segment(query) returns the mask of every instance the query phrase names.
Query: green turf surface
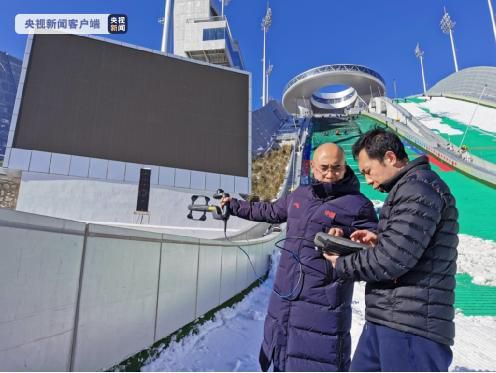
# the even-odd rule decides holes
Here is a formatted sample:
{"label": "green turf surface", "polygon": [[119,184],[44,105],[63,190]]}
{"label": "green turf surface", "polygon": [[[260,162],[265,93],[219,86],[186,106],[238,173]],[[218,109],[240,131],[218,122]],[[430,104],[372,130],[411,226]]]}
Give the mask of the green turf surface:
{"label": "green turf surface", "polygon": [[464,315],[469,316],[496,316],[496,287],[476,285],[472,281],[472,277],[464,273],[462,274],[457,274],[456,278],[457,284],[455,294],[455,307],[461,309]]}

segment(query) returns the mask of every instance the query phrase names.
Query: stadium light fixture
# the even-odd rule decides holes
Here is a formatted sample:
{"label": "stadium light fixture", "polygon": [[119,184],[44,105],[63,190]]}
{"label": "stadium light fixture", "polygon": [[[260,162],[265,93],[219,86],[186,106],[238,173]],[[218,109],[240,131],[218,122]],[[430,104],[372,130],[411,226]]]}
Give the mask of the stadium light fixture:
{"label": "stadium light fixture", "polygon": [[446,10],[446,8],[444,8],[444,14],[440,22],[440,26],[443,33],[448,34],[449,34],[450,37],[453,56],[455,67],[455,71],[458,72],[458,66],[455,48],[453,36],[453,31],[456,24],[456,22],[452,21],[452,20]]}
{"label": "stadium light fixture", "polygon": [[425,77],[424,73],[423,58],[424,52],[420,47],[418,42],[417,45],[415,49],[415,54],[418,59],[419,57],[421,67],[421,71],[423,87],[423,92],[424,96],[427,96],[426,89]]}

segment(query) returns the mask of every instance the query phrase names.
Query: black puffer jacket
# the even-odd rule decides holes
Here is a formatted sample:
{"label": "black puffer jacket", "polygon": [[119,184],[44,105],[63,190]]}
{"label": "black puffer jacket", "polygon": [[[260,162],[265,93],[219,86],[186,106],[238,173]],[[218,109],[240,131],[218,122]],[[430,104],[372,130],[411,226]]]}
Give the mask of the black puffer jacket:
{"label": "black puffer jacket", "polygon": [[389,193],[381,212],[378,228],[378,242],[375,247],[346,257],[339,258],[336,265],[336,272],[338,277],[366,281],[366,319],[398,330],[425,337],[442,344],[454,345],[454,295],[458,237],[458,212],[455,206],[455,200],[448,187],[430,167],[426,156],[413,160],[395,177],[382,186]]}

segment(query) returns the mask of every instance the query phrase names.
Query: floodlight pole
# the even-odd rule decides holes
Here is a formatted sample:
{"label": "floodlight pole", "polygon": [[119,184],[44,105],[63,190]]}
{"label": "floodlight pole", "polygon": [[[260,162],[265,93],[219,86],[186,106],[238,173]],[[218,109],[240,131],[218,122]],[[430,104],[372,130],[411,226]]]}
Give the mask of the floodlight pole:
{"label": "floodlight pole", "polygon": [[266,97],[265,102],[268,103],[269,99],[269,79],[273,69],[273,65],[269,63],[269,65],[266,71]]}
{"label": "floodlight pole", "polygon": [[221,16],[223,20],[224,18],[224,7],[228,5],[229,5],[230,0],[221,0]]}
{"label": "floodlight pole", "polygon": [[490,13],[491,20],[492,22],[493,32],[495,40],[496,42],[496,25],[493,10],[492,4],[492,0],[488,0],[489,9]]}
{"label": "floodlight pole", "polygon": [[398,98],[397,97],[397,90],[396,79],[393,79],[394,96],[394,99]]}
{"label": "floodlight pole", "polygon": [[164,17],[162,20],[158,20],[163,22],[163,31],[161,45],[161,52],[166,53],[167,53],[168,45],[168,34],[170,23],[170,19],[171,1],[173,0],[166,0],[165,4]]}
{"label": "floodlight pole", "polygon": [[261,26],[263,31],[263,57],[262,62],[263,60],[263,65],[262,84],[263,82],[262,91],[262,106],[265,106],[266,102],[266,35],[269,28],[272,22],[272,13],[271,9],[267,3],[266,15],[263,17]]}
{"label": "floodlight pole", "polygon": [[419,43],[417,43],[417,46],[415,50],[415,54],[417,58],[419,58],[421,66],[421,73],[422,77],[423,89],[424,97],[428,96],[427,95],[426,90],[425,76],[424,72],[423,59],[424,51],[420,49]]}
{"label": "floodlight pole", "polygon": [[449,34],[451,43],[453,58],[454,59],[455,71],[458,72],[458,66],[455,48],[454,44],[453,31],[456,24],[456,22],[452,21],[449,15],[446,10],[446,8],[444,8],[444,14],[440,22],[441,29],[445,34]]}

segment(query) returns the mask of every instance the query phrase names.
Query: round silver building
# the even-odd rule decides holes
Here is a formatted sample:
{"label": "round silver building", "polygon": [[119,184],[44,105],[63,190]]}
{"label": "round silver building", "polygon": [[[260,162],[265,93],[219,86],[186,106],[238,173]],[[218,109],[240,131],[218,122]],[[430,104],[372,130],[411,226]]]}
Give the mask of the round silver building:
{"label": "round silver building", "polygon": [[[368,105],[372,97],[385,96],[385,83],[380,74],[365,66],[350,64],[332,64],[318,67],[305,71],[291,80],[284,89],[282,101],[284,107],[290,113],[304,116],[319,115],[338,115],[347,114],[351,108]],[[322,90],[330,86],[343,87],[336,92],[323,92]]]}

